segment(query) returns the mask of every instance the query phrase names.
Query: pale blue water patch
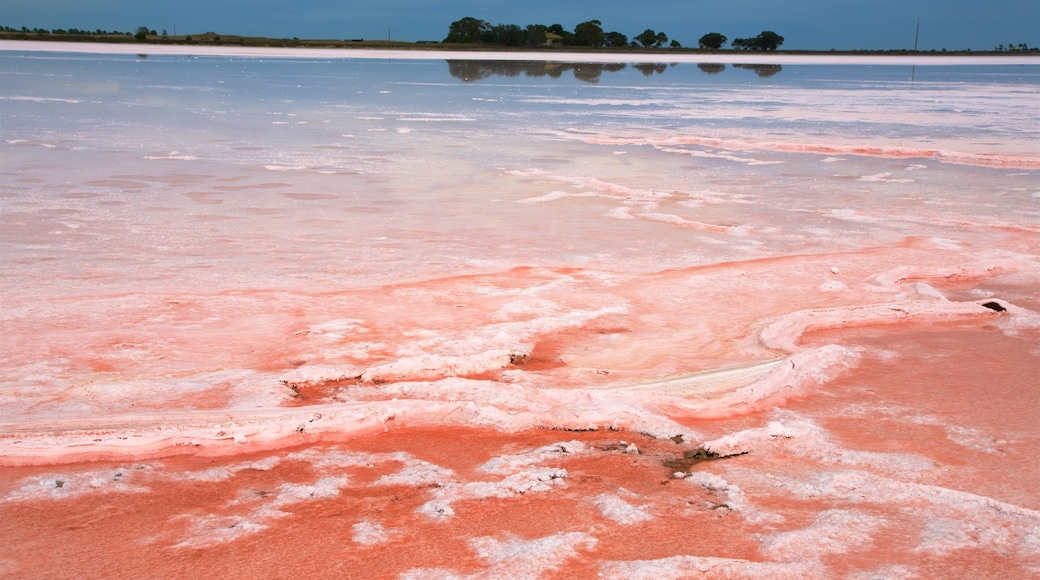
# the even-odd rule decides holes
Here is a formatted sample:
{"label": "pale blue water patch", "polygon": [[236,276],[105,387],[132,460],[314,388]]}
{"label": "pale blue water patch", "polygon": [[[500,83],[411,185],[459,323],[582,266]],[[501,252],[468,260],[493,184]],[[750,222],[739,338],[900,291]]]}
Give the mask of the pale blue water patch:
{"label": "pale blue water patch", "polygon": [[[1038,131],[1028,117],[1008,121],[969,122],[995,112],[963,98],[945,99],[952,91],[962,94],[966,88],[1016,90],[1035,96],[1040,80],[1039,67],[916,67],[915,82],[906,66],[742,65],[605,65],[601,64],[343,60],[315,61],[295,59],[162,56],[135,57],[6,53],[3,57],[6,138],[45,138],[112,143],[127,147],[190,148],[193,154],[229,160],[237,157],[225,147],[206,148],[206,140],[248,146],[275,139],[287,146],[308,144],[310,140],[361,131],[401,129],[400,122],[415,122],[417,114],[442,129],[470,131],[460,123],[475,122],[485,131],[506,133],[582,125],[703,128],[760,128],[774,132],[787,130],[914,139],[929,130],[898,116],[826,120],[805,113],[819,104],[826,110],[855,117],[856,109],[886,107],[901,112],[956,116],[970,121],[956,126],[966,131],[982,130],[1000,139],[1002,132]],[[305,136],[276,132],[281,125]],[[77,105],[75,111],[59,108],[71,100]],[[784,114],[793,107],[802,115]]]}
{"label": "pale blue water patch", "polygon": [[[437,272],[532,264],[579,265],[648,270],[889,241],[910,234],[908,225],[873,215],[928,213],[953,222],[982,212],[992,220],[1035,221],[1036,168],[1000,164],[1039,155],[1040,125],[1032,107],[1040,93],[1040,66],[931,67],[816,65],[609,64],[430,60],[372,60],[90,55],[4,52],[0,56],[0,123],[5,217],[7,252],[39,270],[131,269],[132,275],[159,281],[173,270],[193,281],[270,270],[270,284],[317,283],[347,273],[355,283],[425,276]],[[693,228],[682,221],[736,228],[737,235]],[[218,260],[209,255],[214,247],[227,248]]]}

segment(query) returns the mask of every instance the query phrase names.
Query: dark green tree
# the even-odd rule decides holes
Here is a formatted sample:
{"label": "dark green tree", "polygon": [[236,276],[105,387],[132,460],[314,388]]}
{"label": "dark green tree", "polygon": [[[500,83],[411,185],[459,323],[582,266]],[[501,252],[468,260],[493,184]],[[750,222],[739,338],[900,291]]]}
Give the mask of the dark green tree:
{"label": "dark green tree", "polygon": [[481,41],[493,44],[508,46],[524,46],[527,42],[527,31],[514,24],[501,24],[491,27],[489,31],[482,36]]}
{"label": "dark green tree", "polygon": [[575,43],[579,45],[598,47],[604,45],[604,33],[600,20],[592,20],[576,25],[574,33]]}
{"label": "dark green tree", "polygon": [[709,49],[716,50],[721,48],[729,39],[725,36],[716,32],[711,32],[706,34],[699,39],[699,47],[703,49]]}
{"label": "dark green tree", "polygon": [[776,33],[771,31],[764,31],[757,36],[756,38],[757,47],[761,50],[774,51],[784,42],[784,38]]}
{"label": "dark green tree", "polygon": [[749,39],[738,38],[733,40],[731,44],[734,49],[743,50],[754,50],[773,51],[784,42],[784,38],[772,31],[764,31],[757,36]]}
{"label": "dark green tree", "polygon": [[526,32],[527,44],[530,46],[542,46],[546,44],[546,35],[547,27],[543,25],[539,25],[531,24],[526,27]]}
{"label": "dark green tree", "polygon": [[482,41],[485,36],[491,32],[492,27],[488,22],[470,17],[465,17],[457,21],[451,23],[449,27],[449,34],[444,40],[445,43],[477,43]]}
{"label": "dark green tree", "polygon": [[649,48],[658,44],[658,33],[648,28],[633,38],[636,43],[643,45],[643,48]]}
{"label": "dark green tree", "polygon": [[627,36],[619,32],[613,31],[605,34],[604,37],[604,46],[611,47],[622,47],[627,46],[629,42]]}
{"label": "dark green tree", "polygon": [[558,24],[552,24],[545,30],[559,36],[562,40],[562,44],[569,45],[575,45],[574,34],[563,29],[562,25]]}

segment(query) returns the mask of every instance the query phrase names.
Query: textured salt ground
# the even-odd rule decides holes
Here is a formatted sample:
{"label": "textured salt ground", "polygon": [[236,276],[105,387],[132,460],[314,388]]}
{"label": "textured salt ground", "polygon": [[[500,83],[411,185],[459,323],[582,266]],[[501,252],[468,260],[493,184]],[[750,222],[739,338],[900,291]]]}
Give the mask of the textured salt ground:
{"label": "textured salt ground", "polygon": [[[723,554],[732,557],[753,557],[755,543],[742,536],[740,526],[715,526],[718,515],[704,508],[690,508],[690,487],[669,479],[660,458],[674,456],[676,444],[636,436],[636,441],[647,448],[643,456],[624,452],[617,433],[569,433],[538,431],[506,436],[483,429],[424,429],[393,432],[339,446],[362,452],[405,452],[467,476],[479,477],[475,467],[504,452],[525,450],[566,438],[603,448],[593,456],[565,461],[569,474],[566,490],[458,503],[451,521],[437,522],[414,512],[428,499],[429,486],[363,487],[399,466],[351,473],[352,486],[335,497],[293,505],[291,516],[275,521],[268,530],[215,545],[177,548],[189,526],[178,515],[215,513],[240,494],[274,493],[283,483],[315,481],[312,467],[302,462],[286,462],[269,471],[245,470],[231,482],[184,482],[150,485],[146,493],[108,493],[61,501],[50,500],[7,503],[2,525],[9,577],[57,577],[71,567],[84,577],[198,576],[285,577],[302,574],[324,577],[389,577],[413,568],[450,568],[462,574],[479,572],[487,566],[474,559],[467,541],[474,537],[537,538],[561,532],[593,533],[598,537],[595,553],[584,554],[575,568],[592,574],[598,559],[632,559],[695,552]],[[627,531],[598,513],[588,499],[600,494],[616,492],[621,485],[666,516]],[[378,521],[392,538],[384,544],[365,546],[352,541],[353,525],[363,521]],[[201,471],[231,461],[179,458],[162,461],[165,471]],[[18,480],[54,470],[12,468],[5,474]],[[698,511],[670,526],[667,512]],[[31,553],[41,555],[30,564],[22,555]],[[235,463],[267,457],[235,457]],[[69,469],[99,469],[99,464]]]}
{"label": "textured salt ground", "polygon": [[[1035,328],[1009,337],[980,322],[861,328],[808,335],[806,344],[837,340],[864,351],[861,365],[810,395],[768,413],[713,420],[684,420],[707,438],[753,441],[747,454],[684,466],[692,475],[675,479],[676,465],[701,442],[656,440],[632,432],[567,432],[540,430],[511,434],[472,428],[403,429],[343,442],[226,458],[173,457],[155,461],[4,468],[0,485],[0,571],[9,578],[56,578],[74,569],[79,577],[398,577],[502,576],[533,577],[825,577],[1028,578],[1040,571],[1036,479],[1040,446],[1034,419],[1038,396]],[[557,483],[546,478],[523,493],[460,495],[450,501],[451,517],[432,518],[421,508],[456,483],[467,485],[504,481],[502,473],[536,473],[540,470],[567,470]],[[842,477],[864,485],[854,490],[821,484]],[[381,477],[397,477],[395,485],[377,485]],[[50,485],[69,494],[58,498]]]}

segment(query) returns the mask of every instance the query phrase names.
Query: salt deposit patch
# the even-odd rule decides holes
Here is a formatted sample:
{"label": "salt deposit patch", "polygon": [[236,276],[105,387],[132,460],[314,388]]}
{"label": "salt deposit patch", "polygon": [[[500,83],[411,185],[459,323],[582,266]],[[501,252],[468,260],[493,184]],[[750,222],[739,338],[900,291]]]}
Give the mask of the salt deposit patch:
{"label": "salt deposit patch", "polygon": [[592,499],[592,502],[604,517],[622,525],[631,525],[653,520],[654,516],[647,507],[633,505],[619,495],[613,494],[601,494]]}
{"label": "salt deposit patch", "polygon": [[156,466],[145,464],[137,464],[125,468],[105,469],[72,473],[54,473],[27,478],[14,484],[14,489],[5,495],[0,502],[8,502],[69,499],[89,494],[132,493],[142,493],[150,491],[149,486],[133,483],[141,473],[153,470]]}
{"label": "salt deposit patch", "polygon": [[417,487],[434,486],[442,486],[459,480],[452,470],[425,461],[414,459],[403,459],[408,462],[401,470],[395,473],[381,476],[373,485],[403,485]]}
{"label": "salt deposit patch", "polygon": [[367,521],[363,521],[357,523],[352,526],[352,538],[355,543],[370,546],[387,542],[390,538],[390,533],[379,523]]}
{"label": "salt deposit patch", "polygon": [[743,430],[702,444],[704,449],[723,456],[755,452],[769,452],[793,455],[826,463],[841,465],[867,466],[878,471],[904,475],[925,472],[935,467],[934,461],[920,455],[861,451],[844,448],[833,442],[827,432],[810,420],[788,411],[777,411],[774,415],[778,419],[770,422],[766,427]]}
{"label": "salt deposit patch", "polygon": [[546,573],[556,569],[567,561],[595,548],[598,542],[596,538],[588,534],[580,532],[565,532],[539,538],[529,539],[508,536],[503,538],[486,536],[470,539],[469,544],[478,559],[487,565],[486,569],[474,574],[462,575],[448,569],[426,569],[418,568],[406,571],[400,578],[408,580],[424,580],[430,578],[540,578]]}
{"label": "salt deposit patch", "polygon": [[835,509],[822,512],[818,515],[812,525],[806,528],[770,535],[762,542],[761,552],[771,560],[790,562],[817,560],[832,554],[841,554],[866,548],[872,543],[872,535],[881,527],[882,522],[879,518],[856,511]]}
{"label": "salt deposit patch", "polygon": [[[908,506],[915,516],[929,518],[921,536],[918,551],[940,553],[951,550],[970,539],[976,547],[992,550],[1009,551],[1040,564],[1040,512],[998,501],[987,497],[942,487],[910,482],[858,470],[823,473],[808,482],[773,476],[766,476],[773,486],[788,490],[798,497],[809,498],[829,498],[849,502],[882,505]],[[952,532],[951,537],[939,539],[936,532],[948,529]],[[762,479],[761,475],[743,473],[744,477]],[[972,523],[950,526],[949,521]]]}
{"label": "salt deposit patch", "polygon": [[433,490],[434,499],[420,506],[419,513],[435,519],[445,519],[455,514],[452,504],[460,501],[491,498],[506,499],[526,494],[547,492],[565,486],[568,474],[566,469],[535,467],[508,476],[496,482],[485,482],[479,481],[460,484],[448,484]]}
{"label": "salt deposit patch", "polygon": [[500,456],[489,460],[478,468],[482,471],[498,474],[514,473],[534,465],[539,465],[549,461],[557,461],[567,459],[578,454],[583,454],[589,451],[585,445],[579,441],[573,441],[556,443],[538,448],[532,451]]}
{"label": "salt deposit patch", "polygon": [[693,577],[714,578],[767,578],[781,580],[802,580],[806,578],[821,577],[825,575],[822,566],[815,562],[759,562],[740,559],[681,555],[652,560],[618,561],[603,563],[600,567],[600,576],[607,578],[624,578],[632,580],[679,580]]}

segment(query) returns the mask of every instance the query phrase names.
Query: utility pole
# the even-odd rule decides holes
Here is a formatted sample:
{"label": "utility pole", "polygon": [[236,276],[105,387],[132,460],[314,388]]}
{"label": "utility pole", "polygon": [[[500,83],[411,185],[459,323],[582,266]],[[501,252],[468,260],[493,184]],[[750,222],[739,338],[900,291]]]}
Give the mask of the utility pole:
{"label": "utility pole", "polygon": [[915,33],[915,37],[914,52],[918,52],[918,46],[919,32],[920,20],[918,17]]}

